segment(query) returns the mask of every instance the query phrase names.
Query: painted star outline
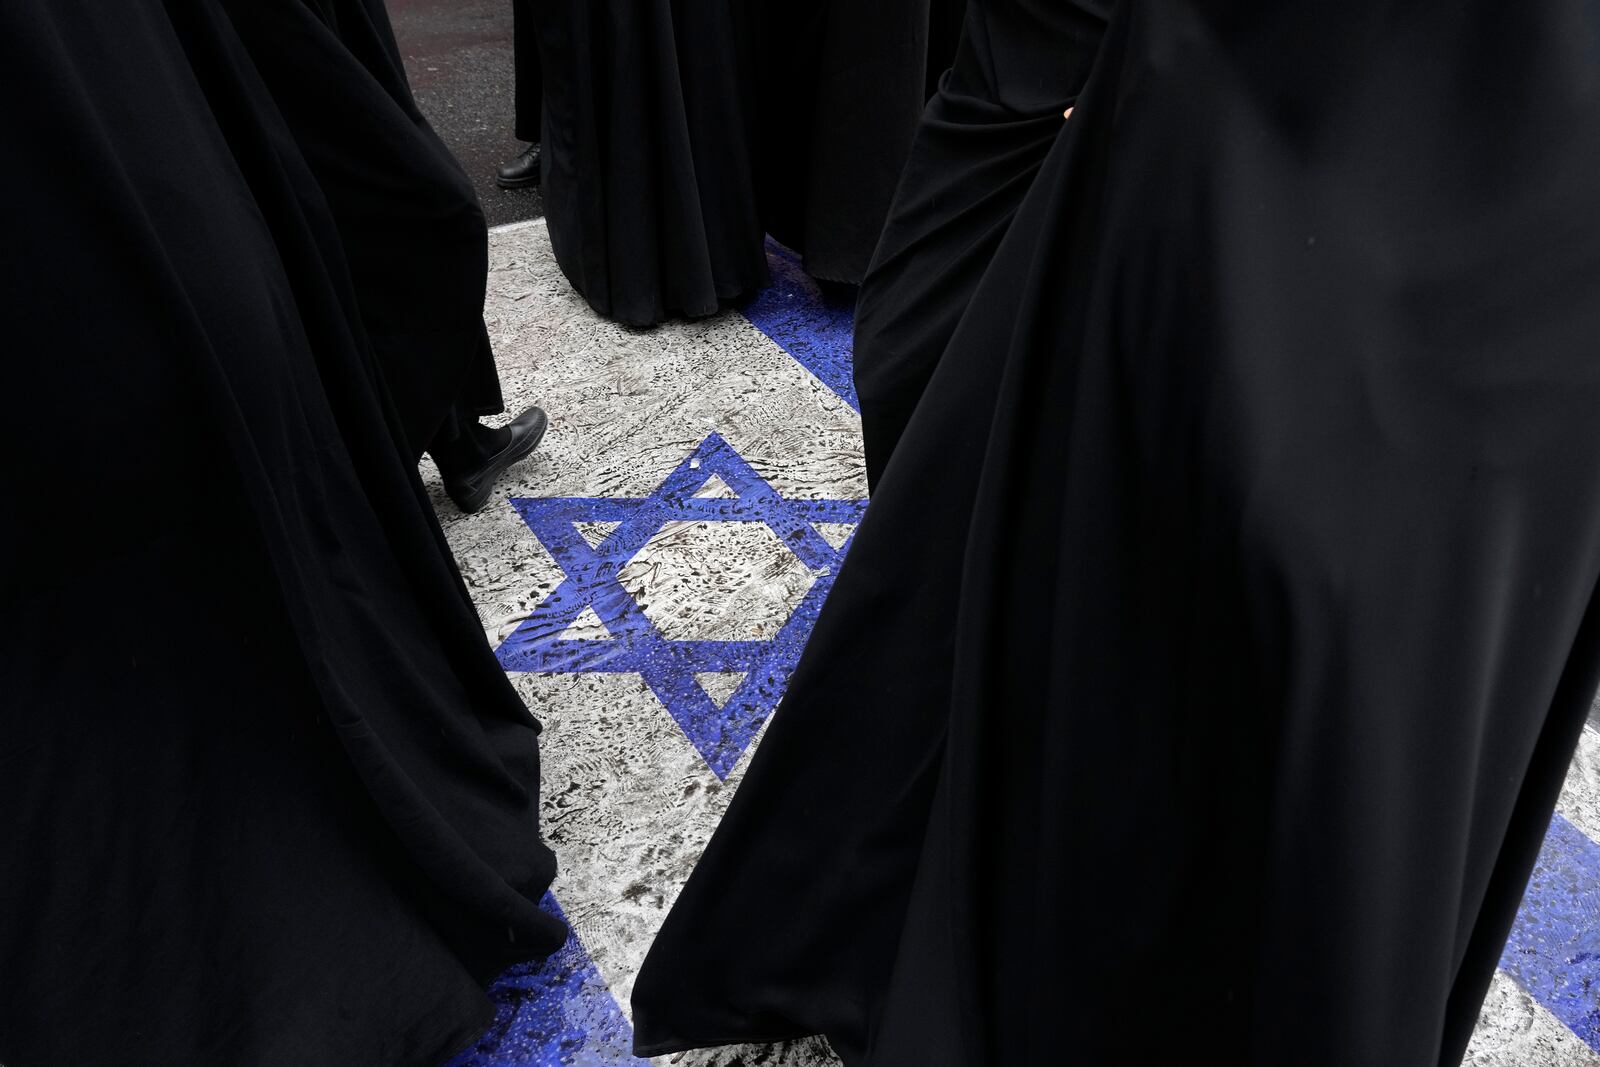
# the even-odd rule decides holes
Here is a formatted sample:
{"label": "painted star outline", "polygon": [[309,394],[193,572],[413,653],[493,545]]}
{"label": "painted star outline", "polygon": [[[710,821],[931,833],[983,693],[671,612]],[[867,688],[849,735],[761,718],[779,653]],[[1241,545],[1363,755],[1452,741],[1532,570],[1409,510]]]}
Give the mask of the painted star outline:
{"label": "painted star outline", "polygon": [[[816,522],[857,524],[867,501],[783,498],[721,435],[712,433],[650,495],[640,498],[512,498],[511,503],[566,575],[495,652],[506,671],[547,673],[639,673],[720,779],[726,777],[780,699],[851,541],[836,549],[811,525]],[[815,576],[807,594],[775,636],[763,641],[672,640],[659,630],[619,580],[620,571],[666,524],[680,521],[763,522]],[[743,672],[746,676],[721,709],[694,678],[701,672]],[[592,608],[612,637],[599,640],[561,637],[587,608]],[[592,547],[577,524],[614,522],[618,524]],[[735,493],[729,498],[696,497],[715,475]]]}

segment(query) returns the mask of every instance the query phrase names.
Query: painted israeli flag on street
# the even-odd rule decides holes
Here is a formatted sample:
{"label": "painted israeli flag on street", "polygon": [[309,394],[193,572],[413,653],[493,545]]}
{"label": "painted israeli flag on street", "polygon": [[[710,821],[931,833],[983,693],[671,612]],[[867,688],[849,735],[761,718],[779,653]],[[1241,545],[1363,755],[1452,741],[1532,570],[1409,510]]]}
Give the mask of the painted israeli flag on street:
{"label": "painted israeli flag on street", "polygon": [[[574,933],[562,951],[543,965],[511,971],[495,985],[496,1023],[453,1067],[633,1064],[627,1000],[644,953],[714,828],[787,682],[866,504],[859,418],[849,376],[850,306],[812,284],[786,249],[768,248],[775,284],[742,310],[642,331],[603,322],[571,290],[554,263],[542,220],[494,231],[487,311],[509,409],[537,402],[550,412],[551,429],[533,460],[518,467],[483,513],[460,517],[431,478],[441,517],[498,657],[543,724],[543,826],[562,868],[546,907],[568,919]],[[1479,1067],[1600,1067],[1600,737],[1587,730],[1554,824],[1466,1062]],[[836,1062],[821,1041],[765,1048],[723,1049],[671,1058],[674,1064],[822,1067]],[[1197,1063],[1214,1054],[1196,1034]]]}

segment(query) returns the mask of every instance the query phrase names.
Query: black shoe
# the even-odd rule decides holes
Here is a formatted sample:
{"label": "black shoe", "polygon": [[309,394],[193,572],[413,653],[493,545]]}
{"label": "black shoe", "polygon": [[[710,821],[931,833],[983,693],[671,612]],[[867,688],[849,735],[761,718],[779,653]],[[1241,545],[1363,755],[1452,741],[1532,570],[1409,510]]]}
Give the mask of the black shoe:
{"label": "black shoe", "polygon": [[541,148],[538,142],[530,143],[524,151],[498,171],[496,181],[501,188],[512,189],[538,185],[541,179]]}
{"label": "black shoe", "polygon": [[510,432],[510,440],[499,452],[492,456],[477,470],[462,475],[441,475],[446,493],[461,511],[469,514],[477,512],[487,503],[497,479],[506,469],[532,452],[544,435],[547,425],[546,413],[538,407],[531,407],[505,428]]}

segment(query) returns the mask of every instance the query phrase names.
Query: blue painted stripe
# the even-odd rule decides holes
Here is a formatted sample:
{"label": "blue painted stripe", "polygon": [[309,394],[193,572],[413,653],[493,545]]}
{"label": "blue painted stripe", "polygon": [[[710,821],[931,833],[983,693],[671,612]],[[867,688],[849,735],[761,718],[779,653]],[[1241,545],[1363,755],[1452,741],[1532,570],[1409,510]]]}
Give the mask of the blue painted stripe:
{"label": "blue painted stripe", "polygon": [[[625,1065],[648,1067],[649,1061],[632,1056],[633,1033],[627,1019],[573,930],[561,950],[541,964],[512,968],[495,981],[488,993],[497,1010],[494,1022],[473,1047],[453,1059],[447,1067],[589,1067]],[[540,907],[567,922],[554,898],[547,894]]]}
{"label": "blue painted stripe", "polygon": [[860,408],[853,382],[851,356],[853,333],[854,300],[825,292],[817,282],[805,273],[798,255],[769,239],[767,243],[767,259],[774,284],[761,292],[742,310],[746,318],[859,413]]}
{"label": "blue painted stripe", "polygon": [[1592,1049],[1600,1053],[1600,847],[1558,813],[1553,820],[1499,966]]}

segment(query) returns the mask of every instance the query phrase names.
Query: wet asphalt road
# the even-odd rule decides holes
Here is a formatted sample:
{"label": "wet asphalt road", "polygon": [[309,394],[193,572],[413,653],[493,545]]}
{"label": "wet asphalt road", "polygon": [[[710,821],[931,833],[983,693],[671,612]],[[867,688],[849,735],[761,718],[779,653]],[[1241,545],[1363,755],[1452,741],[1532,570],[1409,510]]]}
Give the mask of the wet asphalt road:
{"label": "wet asphalt road", "polygon": [[511,0],[387,0],[394,29],[419,105],[474,180],[490,226],[540,216],[543,205],[536,189],[501,191],[494,183],[495,170],[525,147],[513,137],[513,83]]}

